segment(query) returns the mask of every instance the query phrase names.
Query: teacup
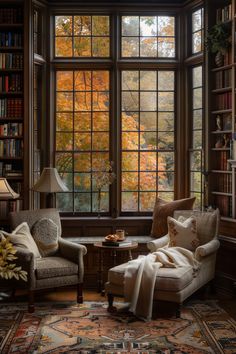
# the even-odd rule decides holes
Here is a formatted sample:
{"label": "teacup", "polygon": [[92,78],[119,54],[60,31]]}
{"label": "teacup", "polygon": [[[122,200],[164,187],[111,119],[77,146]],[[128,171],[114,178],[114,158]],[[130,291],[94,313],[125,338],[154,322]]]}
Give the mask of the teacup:
{"label": "teacup", "polygon": [[124,240],[125,238],[125,230],[119,229],[116,230],[116,235],[117,235],[119,240]]}

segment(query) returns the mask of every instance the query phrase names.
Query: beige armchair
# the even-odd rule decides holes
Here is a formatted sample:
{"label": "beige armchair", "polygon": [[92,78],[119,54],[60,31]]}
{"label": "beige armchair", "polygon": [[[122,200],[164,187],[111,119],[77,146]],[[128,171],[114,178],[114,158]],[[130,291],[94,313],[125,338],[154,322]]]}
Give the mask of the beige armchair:
{"label": "beige armchair", "polygon": [[[200,241],[200,245],[196,249],[194,253],[195,257],[201,264],[200,269],[196,277],[193,276],[193,272],[191,267],[187,266],[176,268],[161,268],[158,270],[155,284],[153,300],[158,300],[172,302],[177,304],[176,316],[179,317],[181,305],[186,299],[200,288],[214,279],[215,273],[215,265],[217,249],[219,248],[220,244],[217,238],[218,237],[219,217],[219,211],[217,210],[213,212],[203,212],[189,210],[185,211],[176,211],[173,218],[177,219],[181,215],[187,218],[192,215],[196,218],[197,232]],[[105,285],[105,289],[108,296],[108,311],[114,311],[113,302],[114,296],[124,296],[124,273],[128,263],[125,263],[110,269],[108,273],[108,281]],[[160,238],[150,241],[147,245],[148,249],[152,252],[156,251],[160,248],[168,246],[169,242],[169,236],[168,234]]]}
{"label": "beige armchair", "polygon": [[[24,248],[17,247],[17,251],[16,256],[18,257],[17,262],[28,274],[28,279],[27,283],[21,282],[22,285],[27,287],[29,293],[28,312],[34,312],[34,294],[35,290],[54,288],[71,285],[77,285],[77,303],[83,303],[83,293],[82,295],[83,286],[84,268],[83,257],[87,251],[85,246],[67,241],[61,237],[61,225],[59,213],[56,209],[50,208],[52,209],[28,210],[10,213],[10,221],[11,229],[14,229],[23,222],[27,222],[31,231],[33,225],[39,220],[43,218],[51,219],[57,226],[58,230],[58,249],[55,255],[40,258],[36,258],[32,252]],[[17,287],[19,287],[19,282],[12,282]]]}

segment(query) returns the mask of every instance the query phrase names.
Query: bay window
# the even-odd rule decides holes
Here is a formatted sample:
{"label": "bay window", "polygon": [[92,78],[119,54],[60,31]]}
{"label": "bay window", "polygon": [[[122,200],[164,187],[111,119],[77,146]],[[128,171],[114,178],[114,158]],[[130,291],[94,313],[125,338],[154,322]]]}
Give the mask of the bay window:
{"label": "bay window", "polygon": [[[114,169],[117,176],[112,188],[108,185],[101,189],[101,210],[104,215],[111,215],[111,210],[117,209],[118,214],[141,215],[151,213],[157,196],[171,201],[175,197],[176,147],[175,121],[176,117],[176,73],[177,67],[176,52],[176,21],[174,16],[153,15],[128,15],[112,16],[105,14],[54,15],[54,42],[55,84],[55,164],[69,191],[57,194],[57,207],[63,212],[90,215],[98,212],[98,190],[93,175],[112,160]],[[117,43],[117,52],[112,44]],[[117,28],[113,23],[120,23]]]}

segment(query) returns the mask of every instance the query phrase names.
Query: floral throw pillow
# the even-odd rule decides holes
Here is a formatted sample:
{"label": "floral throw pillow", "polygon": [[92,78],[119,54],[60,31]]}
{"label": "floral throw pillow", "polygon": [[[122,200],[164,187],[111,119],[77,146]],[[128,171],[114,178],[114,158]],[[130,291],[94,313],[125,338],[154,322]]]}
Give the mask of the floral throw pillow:
{"label": "floral throw pillow", "polygon": [[195,218],[191,217],[182,222],[171,217],[168,217],[167,224],[168,222],[168,232],[170,240],[169,245],[171,247],[181,247],[193,251],[198,247],[200,243],[199,239],[197,235],[197,223]]}

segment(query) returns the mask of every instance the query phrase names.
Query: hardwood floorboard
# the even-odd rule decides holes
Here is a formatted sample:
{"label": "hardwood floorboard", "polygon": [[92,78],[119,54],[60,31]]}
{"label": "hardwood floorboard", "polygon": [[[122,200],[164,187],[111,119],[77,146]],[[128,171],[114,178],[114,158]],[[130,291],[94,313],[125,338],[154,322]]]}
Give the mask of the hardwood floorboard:
{"label": "hardwood floorboard", "polygon": [[[55,302],[58,301],[76,301],[76,291],[74,288],[70,288],[66,289],[60,288],[48,291],[37,292],[35,301]],[[230,298],[224,295],[216,294],[204,297],[205,300],[210,299],[214,299],[218,300],[220,306],[227,312],[236,320],[236,303],[235,298]],[[84,301],[102,301],[106,302],[107,300],[106,296],[101,295],[101,294],[94,290],[84,290],[83,297],[84,295]],[[16,301],[27,301],[27,294],[23,291],[16,291]],[[119,297],[118,301],[123,301],[123,299]],[[198,296],[195,297],[198,298]]]}

